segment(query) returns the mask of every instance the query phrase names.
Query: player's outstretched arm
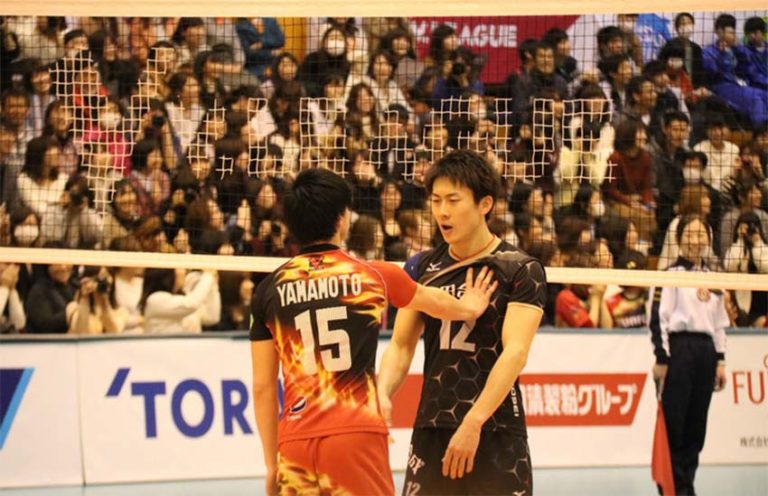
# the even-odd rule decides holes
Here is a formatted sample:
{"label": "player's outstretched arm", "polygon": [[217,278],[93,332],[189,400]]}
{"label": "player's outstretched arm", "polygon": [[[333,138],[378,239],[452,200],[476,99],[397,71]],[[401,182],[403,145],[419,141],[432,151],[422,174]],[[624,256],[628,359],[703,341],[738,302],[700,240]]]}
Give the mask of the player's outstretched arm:
{"label": "player's outstretched arm", "polygon": [[499,283],[493,280],[493,271],[484,266],[476,278],[473,278],[473,271],[471,267],[467,271],[464,294],[458,300],[446,292],[436,287],[418,285],[415,295],[409,304],[404,308],[420,311],[442,320],[463,321],[474,320],[484,313],[490,301],[492,295]]}
{"label": "player's outstretched arm", "polygon": [[380,407],[386,423],[391,426],[392,403],[391,398],[399,388],[408,373],[418,342],[424,328],[424,322],[419,313],[413,310],[401,309],[397,314],[394,326],[392,338],[383,355],[377,379],[377,385]]}
{"label": "player's outstretched arm", "polygon": [[492,369],[485,385],[471,409],[469,410],[450,442],[443,460],[443,475],[453,478],[460,478],[473,470],[474,459],[479,441],[482,426],[498,408],[509,393],[527,361],[528,353],[534,336],[539,326],[543,311],[536,306],[510,302],[503,322],[502,337],[503,350]]}
{"label": "player's outstretched arm", "polygon": [[278,494],[277,475],[278,450],[277,446],[278,430],[278,396],[277,385],[279,364],[274,342],[271,340],[251,341],[253,388],[253,402],[256,422],[263,449],[265,463],[267,468],[266,485],[266,493],[271,496]]}

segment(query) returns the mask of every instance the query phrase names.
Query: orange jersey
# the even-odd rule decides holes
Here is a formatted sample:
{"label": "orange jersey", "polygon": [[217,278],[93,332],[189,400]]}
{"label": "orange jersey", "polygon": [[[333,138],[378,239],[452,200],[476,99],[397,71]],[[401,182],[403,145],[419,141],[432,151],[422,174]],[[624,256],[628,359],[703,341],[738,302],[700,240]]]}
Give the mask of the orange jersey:
{"label": "orange jersey", "polygon": [[279,425],[279,442],[353,432],[371,432],[386,433],[387,429],[379,410],[375,386],[375,361],[378,338],[388,301],[397,306],[406,306],[415,295],[416,285],[402,270],[391,264],[359,261],[331,244],[308,247],[261,282],[254,293],[250,336],[252,340],[273,339],[279,356],[285,388],[283,413]]}

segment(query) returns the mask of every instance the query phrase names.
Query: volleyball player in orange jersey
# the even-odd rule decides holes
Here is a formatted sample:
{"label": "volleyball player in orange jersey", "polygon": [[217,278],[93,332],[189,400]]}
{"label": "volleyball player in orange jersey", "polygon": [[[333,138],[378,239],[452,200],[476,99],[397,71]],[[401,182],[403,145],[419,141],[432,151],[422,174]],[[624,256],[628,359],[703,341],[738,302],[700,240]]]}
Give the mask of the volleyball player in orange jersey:
{"label": "volleyball player in orange jersey", "polygon": [[[441,290],[418,285],[400,268],[384,262],[366,262],[354,259],[339,247],[348,234],[352,192],[342,178],[327,170],[311,169],[300,173],[284,198],[285,221],[292,234],[303,247],[299,254],[280,267],[260,284],[254,293],[250,334],[253,363],[254,407],[268,472],[266,482],[267,494],[395,494],[389,463],[387,429],[379,408],[374,371],[378,334],[388,302],[395,306],[425,312],[444,319],[471,320],[483,314],[496,287],[491,271],[481,269],[476,279],[467,273],[464,295],[458,300]],[[283,413],[278,422],[277,379],[280,366],[285,386]]]}

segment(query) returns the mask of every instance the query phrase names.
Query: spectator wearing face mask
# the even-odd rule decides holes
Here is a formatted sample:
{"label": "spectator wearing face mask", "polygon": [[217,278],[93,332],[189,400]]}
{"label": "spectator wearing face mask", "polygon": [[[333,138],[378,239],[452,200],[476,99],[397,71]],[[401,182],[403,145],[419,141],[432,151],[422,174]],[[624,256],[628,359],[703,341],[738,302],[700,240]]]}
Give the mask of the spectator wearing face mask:
{"label": "spectator wearing face mask", "polygon": [[[40,219],[30,208],[22,206],[14,210],[10,215],[10,246],[27,248],[32,247],[38,247],[42,246],[40,234]],[[42,273],[42,266],[30,263],[24,263],[19,265],[19,279],[16,287],[21,297],[22,301],[26,301],[27,294],[34,283],[39,278]]]}
{"label": "spectator wearing face mask", "polygon": [[323,34],[321,47],[317,51],[309,53],[304,59],[299,68],[297,78],[305,88],[307,96],[315,98],[323,96],[323,76],[332,72],[343,75],[345,81],[349,74],[351,65],[347,59],[346,33],[342,28],[332,27]]}
{"label": "spectator wearing face mask", "polygon": [[699,88],[706,85],[706,80],[702,62],[702,48],[696,43],[691,40],[694,33],[695,23],[693,15],[687,12],[683,12],[676,15],[674,22],[677,37],[670,40],[667,43],[662,49],[661,53],[665,52],[669,45],[676,42],[682,45],[683,51],[681,55],[681,63],[687,75],[690,76],[693,88]]}
{"label": "spectator wearing face mask", "polygon": [[[123,121],[125,110],[121,103],[112,97],[106,99],[96,114],[97,118],[94,122],[88,121],[82,137],[83,147],[89,152],[83,159],[87,166],[96,167],[104,174],[98,174],[99,178],[106,181],[100,189],[105,192],[111,190],[114,182],[130,174],[130,144],[126,136]],[[105,203],[109,198],[99,198]]]}

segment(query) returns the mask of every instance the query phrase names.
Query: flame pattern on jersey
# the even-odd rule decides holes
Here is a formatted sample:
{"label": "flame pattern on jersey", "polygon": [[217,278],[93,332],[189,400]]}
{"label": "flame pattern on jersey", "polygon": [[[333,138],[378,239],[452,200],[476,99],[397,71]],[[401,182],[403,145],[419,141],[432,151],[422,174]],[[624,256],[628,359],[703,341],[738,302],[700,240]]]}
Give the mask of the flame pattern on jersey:
{"label": "flame pattern on jersey", "polygon": [[[279,440],[283,441],[350,432],[387,432],[378,404],[374,370],[378,335],[386,308],[385,285],[380,274],[374,268],[349,256],[340,250],[302,255],[293,258],[260,284],[254,297],[255,310],[271,333],[278,351],[285,385],[284,407],[279,426]],[[339,290],[335,297],[312,298],[283,300],[285,289],[280,285],[309,285],[334,277],[341,289],[345,283],[348,291]],[[321,325],[319,315],[329,310],[347,317],[327,320]],[[337,361],[348,360],[348,366],[342,370],[327,366],[328,357]],[[299,322],[302,317],[305,329]]]}
{"label": "flame pattern on jersey", "polygon": [[278,483],[279,489],[279,493],[284,496],[301,496],[311,494],[321,494],[324,496],[343,496],[351,493],[334,483],[330,476],[324,474],[311,471],[300,465],[281,458],[279,462],[278,472],[279,476]]}

